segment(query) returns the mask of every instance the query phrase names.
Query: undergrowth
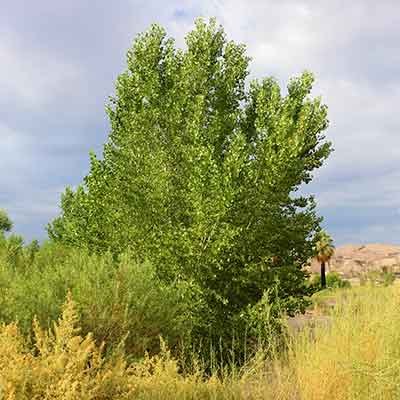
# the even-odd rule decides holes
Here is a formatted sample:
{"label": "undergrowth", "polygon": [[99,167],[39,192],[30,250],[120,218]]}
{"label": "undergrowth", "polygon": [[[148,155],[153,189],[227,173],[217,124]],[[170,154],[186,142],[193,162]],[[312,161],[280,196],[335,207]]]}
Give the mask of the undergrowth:
{"label": "undergrowth", "polygon": [[299,333],[286,336],[287,344],[286,351],[273,351],[262,348],[243,366],[220,371],[216,370],[210,375],[204,374],[201,364],[193,364],[191,370],[182,370],[179,362],[169,351],[167,346],[162,340],[159,354],[155,356],[147,355],[142,359],[132,363],[128,362],[122,347],[111,356],[105,356],[103,344],[96,344],[91,333],[83,335],[80,329],[77,305],[69,294],[61,317],[52,329],[43,329],[37,321],[33,325],[33,345],[20,331],[16,323],[3,324],[0,329],[0,385],[4,399],[191,399],[278,399],[337,400],[400,399],[400,386],[398,379],[400,372],[400,319],[398,311],[400,304],[400,289],[396,286],[387,288],[370,286],[344,290],[337,298],[337,304],[324,323],[306,327]]}

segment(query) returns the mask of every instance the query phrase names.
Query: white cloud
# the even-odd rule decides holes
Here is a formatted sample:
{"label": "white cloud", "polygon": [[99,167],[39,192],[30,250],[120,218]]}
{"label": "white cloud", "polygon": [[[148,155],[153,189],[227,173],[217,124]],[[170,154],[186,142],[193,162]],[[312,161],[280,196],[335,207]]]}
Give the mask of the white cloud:
{"label": "white cloud", "polygon": [[351,207],[370,208],[383,208],[395,210],[400,206],[400,185],[396,184],[400,181],[400,170],[388,172],[380,172],[376,177],[361,176],[355,179],[346,181],[347,180],[335,181],[330,184],[328,179],[323,185],[318,186],[319,193],[317,197],[319,208]]}
{"label": "white cloud", "polygon": [[45,51],[24,46],[22,40],[15,34],[9,31],[0,31],[0,92],[5,96],[32,109],[38,109],[54,101],[57,97],[69,92],[72,87],[77,87],[82,79],[82,70],[75,65],[69,64],[64,61],[58,59]]}

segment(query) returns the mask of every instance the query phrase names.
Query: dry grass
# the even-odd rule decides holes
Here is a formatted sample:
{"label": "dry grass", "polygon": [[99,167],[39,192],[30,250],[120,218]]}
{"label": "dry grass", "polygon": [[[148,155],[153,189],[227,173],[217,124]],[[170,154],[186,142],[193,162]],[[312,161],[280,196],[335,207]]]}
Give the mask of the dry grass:
{"label": "dry grass", "polygon": [[365,399],[400,399],[400,383],[397,378],[400,374],[400,317],[399,313],[400,303],[400,291],[397,287],[381,288],[371,286],[343,291],[341,296],[338,296],[336,307],[333,312],[331,323],[318,326],[312,333],[305,331],[293,341],[289,358],[289,365],[297,377],[300,398],[310,400],[346,399],[350,400]]}
{"label": "dry grass", "polygon": [[389,288],[367,287],[341,291],[330,323],[303,330],[288,339],[289,351],[267,360],[262,351],[247,365],[240,370],[204,379],[200,369],[184,374],[180,373],[177,363],[165,348],[158,357],[146,358],[141,362],[128,366],[122,353],[110,359],[104,359],[101,348],[96,347],[91,335],[80,337],[74,303],[70,298],[64,307],[63,317],[58,322],[52,334],[35,325],[36,347],[33,352],[15,324],[0,327],[0,386],[3,399],[208,399],[340,400],[377,399],[400,399],[400,313],[400,288],[395,286]]}

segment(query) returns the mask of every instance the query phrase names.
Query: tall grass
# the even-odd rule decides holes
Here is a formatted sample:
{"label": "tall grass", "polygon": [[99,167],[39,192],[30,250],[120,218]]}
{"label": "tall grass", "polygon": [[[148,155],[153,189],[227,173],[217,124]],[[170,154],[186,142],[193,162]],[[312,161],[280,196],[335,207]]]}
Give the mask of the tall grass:
{"label": "tall grass", "polygon": [[313,331],[307,330],[294,339],[289,356],[289,365],[297,377],[297,385],[300,398],[313,400],[326,399],[396,399],[400,398],[400,336],[400,291],[398,287],[384,288],[370,286],[346,291],[339,299],[330,321],[317,327]]}

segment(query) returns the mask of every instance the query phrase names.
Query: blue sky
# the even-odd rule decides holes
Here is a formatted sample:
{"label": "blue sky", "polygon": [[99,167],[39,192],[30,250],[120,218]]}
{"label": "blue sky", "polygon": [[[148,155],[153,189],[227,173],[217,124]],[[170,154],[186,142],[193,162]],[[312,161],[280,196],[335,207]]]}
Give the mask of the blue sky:
{"label": "blue sky", "polygon": [[324,225],[334,237],[336,244],[377,242],[400,243],[400,2],[396,0],[310,1],[225,0],[181,1],[73,0],[67,2],[4,0],[0,16],[0,206],[8,212],[15,224],[15,232],[22,234],[27,240],[46,238],[45,225],[59,213],[60,194],[67,185],[76,186],[88,171],[89,160],[88,153],[91,149],[100,154],[109,130],[104,106],[113,91],[115,78],[125,67],[125,55],[135,36],[154,22],[162,24],[179,45],[183,45],[185,34],[192,28],[194,18],[215,16],[224,27],[229,38],[246,44],[251,58],[251,77],[275,76],[284,86],[289,78],[307,69],[314,72],[317,80],[313,95],[320,95],[329,108],[330,127],[326,135],[333,141],[335,152],[304,191],[315,194],[320,214],[325,217]]}

